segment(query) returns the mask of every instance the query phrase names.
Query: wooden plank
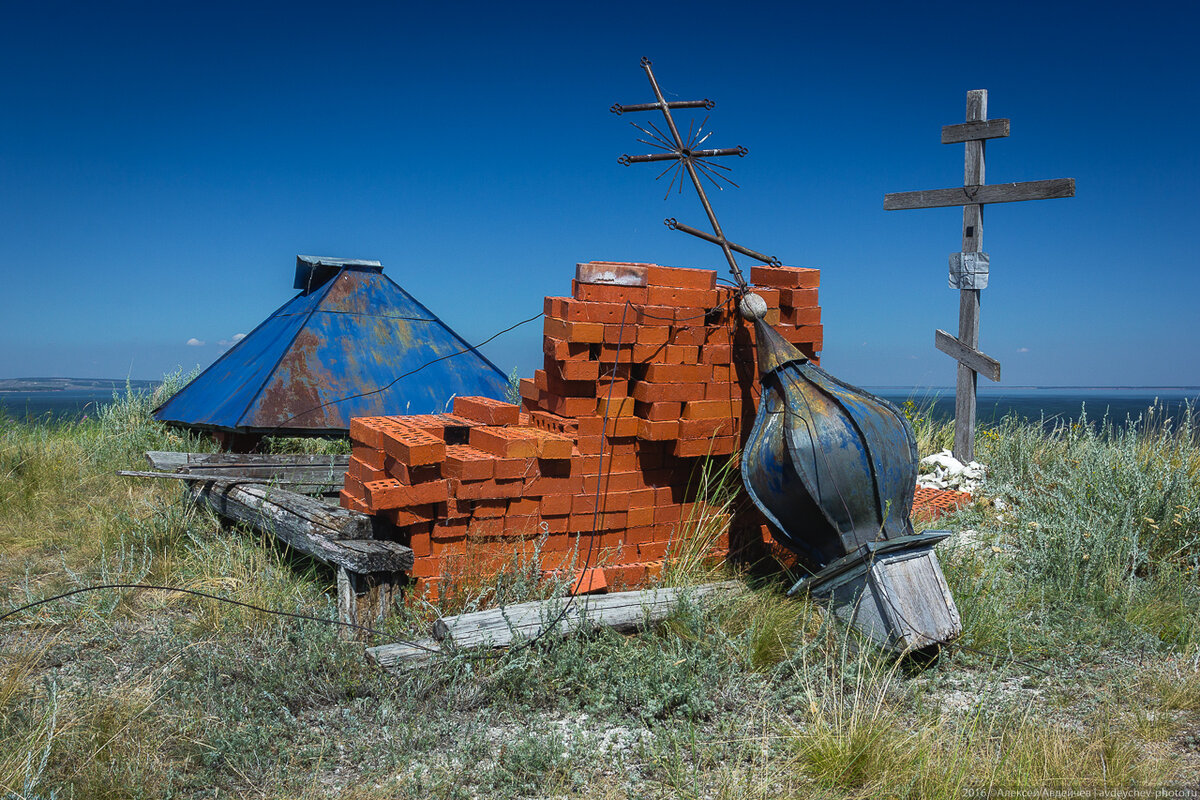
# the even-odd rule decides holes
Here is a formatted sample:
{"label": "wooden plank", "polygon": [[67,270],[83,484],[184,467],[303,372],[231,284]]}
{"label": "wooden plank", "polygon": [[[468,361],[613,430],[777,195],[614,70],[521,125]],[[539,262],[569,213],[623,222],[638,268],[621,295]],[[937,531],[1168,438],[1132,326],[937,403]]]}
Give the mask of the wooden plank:
{"label": "wooden plank", "polygon": [[434,638],[454,648],[505,647],[515,640],[533,638],[549,631],[552,625],[560,634],[604,626],[623,631],[630,631],[665,619],[683,597],[698,598],[742,591],[745,585],[738,580],[687,588],[672,587],[597,595],[577,596],[573,602],[563,598],[525,603],[439,619],[434,623]]}
{"label": "wooden plank", "polygon": [[996,382],[1000,380],[1001,367],[999,362],[974,348],[969,348],[947,332],[939,329],[935,334],[935,345],[938,349],[992,381]]}
{"label": "wooden plank", "polygon": [[423,638],[408,642],[398,642],[367,648],[366,655],[370,661],[385,669],[393,671],[402,671],[427,664],[443,652],[438,642],[431,638]]}
{"label": "wooden plank", "polygon": [[156,470],[175,471],[184,467],[194,470],[205,468],[222,468],[243,467],[252,468],[271,467],[283,470],[305,467],[334,467],[344,469],[348,468],[349,455],[274,454],[202,453],[194,453],[167,451],[149,451],[145,455]]}
{"label": "wooden plank", "polygon": [[361,526],[358,532],[371,530],[370,517],[343,509],[332,509],[309,497],[273,488],[236,485],[215,481],[191,486],[194,497],[208,504],[222,518],[249,525],[272,535],[298,551],[329,564],[357,573],[411,571],[414,559],[411,549],[395,542],[343,537],[338,525],[346,523],[347,515],[354,515],[351,521]]}
{"label": "wooden plank", "polygon": [[[956,368],[955,425],[954,455],[965,463],[973,460],[975,427],[977,410],[977,373],[959,359]],[[973,289],[960,290],[959,334],[957,342],[970,350],[977,351],[979,334],[980,291]],[[982,252],[984,207],[979,203],[964,204],[962,222],[962,252]],[[986,140],[968,140],[964,147],[964,186],[982,186],[986,179],[985,158]],[[967,93],[966,114],[967,124],[987,121],[987,90],[972,90]]]}
{"label": "wooden plank", "polygon": [[976,140],[1002,138],[1010,135],[1010,119],[995,119],[975,121],[943,126],[940,140],[944,144],[950,144]]}
{"label": "wooden plank", "polygon": [[1075,182],[1073,178],[1043,180],[991,185],[970,185],[962,187],[885,194],[884,210],[902,210],[987,204],[1073,197],[1075,193]]}

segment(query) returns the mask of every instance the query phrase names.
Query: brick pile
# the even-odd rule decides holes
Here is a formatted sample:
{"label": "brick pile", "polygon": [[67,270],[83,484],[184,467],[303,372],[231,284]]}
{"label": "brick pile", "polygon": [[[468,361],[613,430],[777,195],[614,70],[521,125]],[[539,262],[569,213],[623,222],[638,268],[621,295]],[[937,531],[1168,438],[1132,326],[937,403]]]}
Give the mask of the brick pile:
{"label": "brick pile", "polygon": [[[484,398],[455,398],[452,414],[355,418],[351,427],[353,453],[341,498],[343,506],[387,518],[414,551],[415,592],[437,598],[443,580],[456,574],[497,572],[516,558],[537,558],[544,573],[573,573],[577,592],[637,586],[658,574],[670,545],[689,533],[689,521],[703,511],[691,489],[698,458],[733,454],[753,423],[757,387],[753,328],[740,319],[732,290],[717,286],[715,271],[627,263],[593,262],[579,265],[570,296],[545,298],[544,367],[520,382],[521,407]],[[750,278],[769,307],[767,321],[813,359],[822,346],[817,269],[754,267]],[[770,537],[756,515],[749,523],[759,544]],[[721,556],[729,550],[727,535],[714,542]]]}

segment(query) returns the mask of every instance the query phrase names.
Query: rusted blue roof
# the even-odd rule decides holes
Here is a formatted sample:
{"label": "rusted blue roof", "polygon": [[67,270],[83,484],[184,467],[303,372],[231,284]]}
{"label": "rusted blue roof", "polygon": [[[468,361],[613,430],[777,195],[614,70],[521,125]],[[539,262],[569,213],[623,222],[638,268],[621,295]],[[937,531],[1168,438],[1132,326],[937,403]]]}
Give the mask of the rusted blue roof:
{"label": "rusted blue roof", "polygon": [[348,430],[351,417],[442,412],[454,396],[478,395],[504,399],[508,383],[505,375],[417,300],[384,275],[379,263],[300,256],[297,260],[296,288],[303,289],[153,413],[156,419],[181,426],[248,433],[340,433]]}

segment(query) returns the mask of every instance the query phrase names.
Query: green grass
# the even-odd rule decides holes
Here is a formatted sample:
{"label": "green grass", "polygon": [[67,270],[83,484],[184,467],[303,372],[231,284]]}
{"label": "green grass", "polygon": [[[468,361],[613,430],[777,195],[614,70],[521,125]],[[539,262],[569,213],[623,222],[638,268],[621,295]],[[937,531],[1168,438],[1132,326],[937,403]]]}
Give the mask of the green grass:
{"label": "green grass", "polygon": [[[951,798],[977,787],[1123,787],[1155,784],[1196,774],[1200,709],[1200,606],[1195,577],[1200,548],[1200,449],[1188,425],[1160,420],[1140,431],[1068,422],[1049,432],[1009,420],[980,434],[979,459],[991,466],[985,500],[937,523],[959,532],[938,550],[964,621],[963,648],[950,648],[931,669],[915,672],[847,634],[807,600],[784,598],[782,577],[710,603],[684,602],[664,624],[634,637],[606,631],[567,639],[548,638],[496,658],[455,657],[394,677],[370,667],[359,645],[340,642],[330,627],[165,592],[111,591],[85,594],[0,621],[0,798],[316,797],[874,797]],[[224,529],[172,483],[116,478],[115,469],[142,467],[144,449],[208,449],[208,442],[164,429],[149,418],[158,398],[126,392],[87,421],[60,424],[4,422],[0,434],[0,612],[51,594],[105,581],[150,581],[216,593],[272,608],[334,618],[333,574],[252,532]],[[736,471],[716,462],[696,478],[707,501],[690,521],[698,536],[675,547],[664,579],[683,586],[721,576],[708,555],[738,488]],[[516,560],[502,578],[464,583],[455,609],[556,594],[526,563]],[[384,623],[397,637],[425,635],[436,608],[413,606]],[[922,455],[948,446],[949,430],[912,409]],[[345,444],[279,440],[272,449],[335,452]]]}

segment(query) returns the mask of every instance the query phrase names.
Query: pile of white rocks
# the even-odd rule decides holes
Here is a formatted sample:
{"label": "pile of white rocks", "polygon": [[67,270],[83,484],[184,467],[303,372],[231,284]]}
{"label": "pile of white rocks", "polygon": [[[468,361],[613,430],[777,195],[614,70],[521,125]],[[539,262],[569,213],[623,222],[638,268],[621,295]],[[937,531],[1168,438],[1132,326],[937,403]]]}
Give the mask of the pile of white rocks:
{"label": "pile of white rocks", "polygon": [[921,459],[919,463],[920,471],[917,482],[918,487],[955,490],[975,494],[982,486],[986,476],[987,466],[975,461],[964,464],[954,457],[950,450],[944,450],[936,454]]}

